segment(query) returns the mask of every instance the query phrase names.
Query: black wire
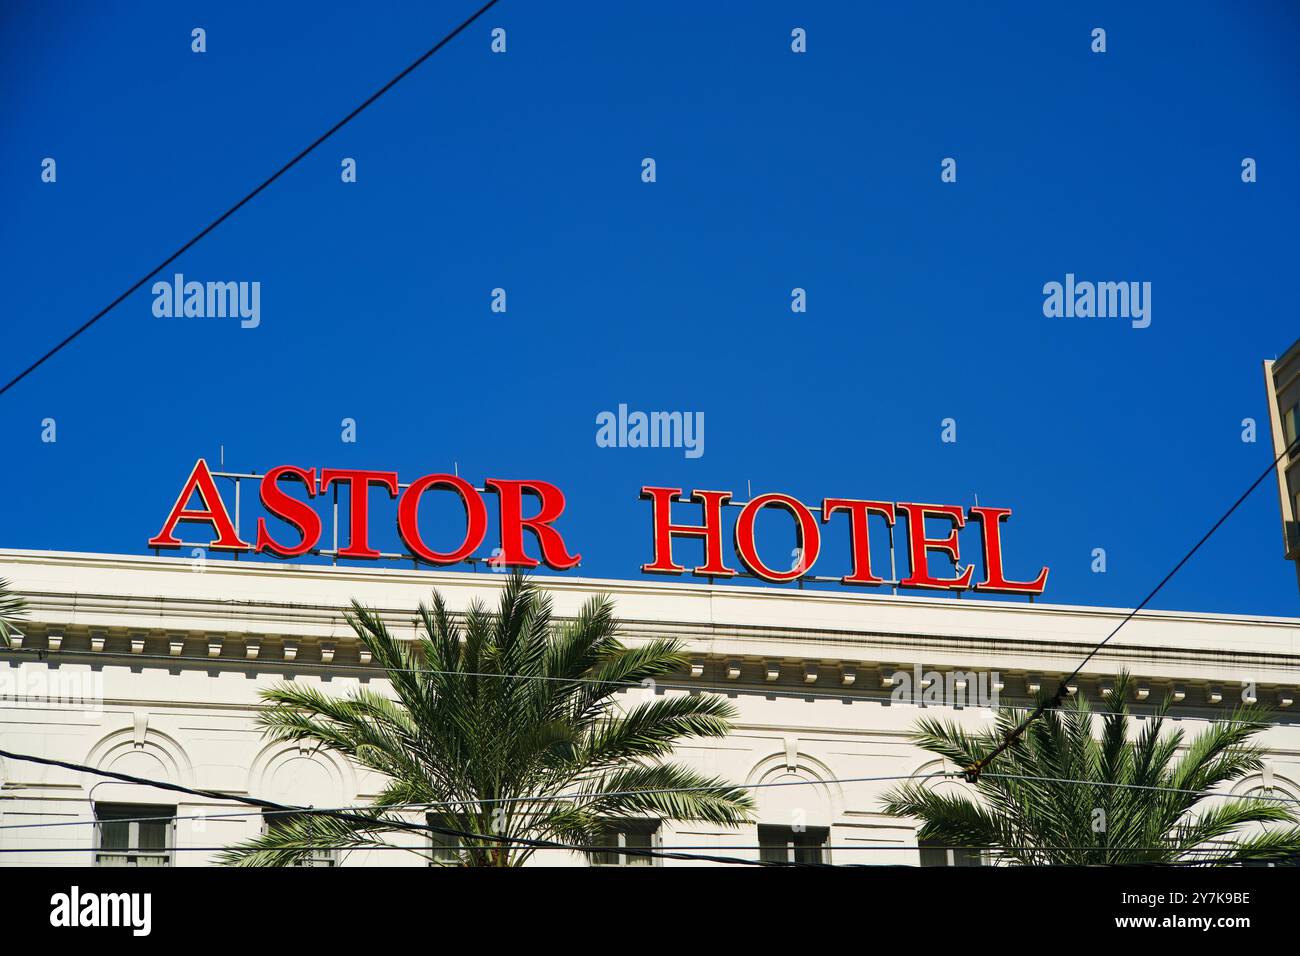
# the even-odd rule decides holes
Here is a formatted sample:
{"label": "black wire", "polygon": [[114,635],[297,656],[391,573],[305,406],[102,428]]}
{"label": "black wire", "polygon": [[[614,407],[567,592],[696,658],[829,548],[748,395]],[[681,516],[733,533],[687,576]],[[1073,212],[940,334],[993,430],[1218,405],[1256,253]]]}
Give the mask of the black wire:
{"label": "black wire", "polygon": [[1296,436],[1247,489],[1134,609],[1128,613],[1112,631],[1086,655],[1082,662],[1066,677],[1062,679],[1053,695],[1039,702],[1038,706],[987,755],[963,770],[968,781],[975,782],[985,767],[1011,745],[1037,717],[1049,709],[1055,709],[1066,695],[1069,682],[1076,677],[1087,664],[1122,628],[1140,612],[1270,474],[1274,472],[1281,461],[1294,448],[1300,445],[1300,435]]}
{"label": "black wire", "polygon": [[[249,797],[181,785],[49,758],[0,750],[0,757],[96,775],[127,782],[209,799],[231,801],[275,811],[306,813],[328,816],[368,829],[383,825],[410,832],[433,833],[456,837],[461,840],[486,841],[498,846],[521,846],[536,849],[559,849],[577,852],[589,852],[601,849],[556,841],[478,833],[442,826],[389,819],[342,811],[287,805],[254,797]],[[754,866],[832,866],[827,864],[754,860],[723,856],[677,853],[667,851],[619,847],[618,853],[640,856]]]}
{"label": "black wire", "polygon": [[2,387],[0,391],[2,395],[51,358],[217,227],[364,110],[468,27],[484,13],[496,4],[499,0],[490,0],[445,36],[436,44],[381,87],[358,106],[260,184],[87,321]]}

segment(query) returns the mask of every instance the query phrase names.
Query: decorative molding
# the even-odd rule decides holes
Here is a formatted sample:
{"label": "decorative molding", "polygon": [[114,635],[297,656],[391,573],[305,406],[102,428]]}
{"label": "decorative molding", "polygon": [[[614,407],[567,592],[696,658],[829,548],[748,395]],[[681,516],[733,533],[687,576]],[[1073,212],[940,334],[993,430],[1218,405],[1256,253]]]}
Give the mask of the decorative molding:
{"label": "decorative molding", "polygon": [[752,786],[777,781],[783,776],[792,774],[806,782],[806,786],[754,791],[759,800],[781,799],[781,795],[797,796],[799,803],[808,810],[808,822],[813,825],[832,825],[844,815],[846,807],[844,792],[828,765],[800,748],[798,737],[782,737],[782,749],[757,760],[745,778],[745,785]]}
{"label": "decorative molding", "polygon": [[326,769],[334,784],[337,792],[320,794],[324,806],[341,806],[354,802],[358,796],[357,769],[349,761],[340,759],[309,741],[293,742],[271,741],[261,748],[249,765],[246,787],[250,795],[271,797],[271,783],[278,768],[286,762],[305,759]]}
{"label": "decorative molding", "polygon": [[[817,590],[795,592],[756,585],[566,579],[546,581],[562,609],[598,591],[647,611],[623,611],[624,635],[678,637],[696,645],[709,641],[729,656],[798,658],[797,645],[815,642],[835,657],[862,663],[925,651],[927,659],[958,659],[976,669],[1006,668],[1022,674],[1037,659],[1058,661],[1090,650],[1093,626],[1124,620],[1131,612],[1123,609]],[[344,608],[328,594],[359,594],[394,626],[409,622],[413,605],[433,585],[445,594],[455,610],[505,584],[492,577],[468,572],[338,567],[211,560],[204,575],[193,575],[189,559],[0,549],[0,575],[31,582],[23,588],[33,618],[42,623],[78,622],[117,629],[153,629],[159,621],[184,620],[194,633],[227,629],[233,617],[265,639],[330,639]],[[1228,673],[1254,673],[1262,687],[1288,683],[1300,659],[1295,618],[1149,610],[1132,622],[1122,646],[1104,649],[1094,664],[1101,670],[1114,663],[1139,660],[1153,670],[1143,676],[1155,682],[1228,680]]]}
{"label": "decorative molding", "polygon": [[[137,712],[132,715],[132,725],[108,733],[92,746],[82,763],[103,769],[111,769],[116,760],[125,753],[141,749],[159,758],[165,770],[164,779],[187,786],[193,786],[193,767],[185,750],[177,741],[167,735],[148,727],[148,713]],[[137,721],[144,721],[143,737],[138,738]]]}

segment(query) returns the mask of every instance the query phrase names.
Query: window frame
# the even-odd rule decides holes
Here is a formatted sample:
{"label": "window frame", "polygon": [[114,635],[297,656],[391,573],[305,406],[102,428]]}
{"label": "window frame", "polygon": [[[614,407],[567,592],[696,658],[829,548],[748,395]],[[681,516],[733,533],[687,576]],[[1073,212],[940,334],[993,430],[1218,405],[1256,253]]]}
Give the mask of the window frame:
{"label": "window frame", "polygon": [[[341,866],[341,851],[337,848],[310,850],[309,855],[305,858],[289,865],[293,867],[310,868],[318,868],[337,867]],[[262,834],[268,833],[275,824],[282,821],[291,821],[310,817],[310,814],[298,813],[277,813],[269,814],[264,812],[262,818]]]}
{"label": "window frame", "polygon": [[[617,842],[613,845],[595,846],[586,852],[588,865],[595,867],[650,867],[660,865],[660,857],[639,853],[626,853],[628,834],[643,833],[649,837],[649,846],[635,846],[635,850],[658,850],[662,845],[662,820],[657,818],[615,818],[601,821],[602,835],[613,835]],[[612,860],[602,860],[601,856],[615,858]]]}
{"label": "window frame", "polygon": [[[813,864],[829,864],[831,860],[831,826],[805,826],[800,832],[792,826],[777,824],[761,824],[757,824],[757,839],[760,849],[760,862],[775,862]],[[799,859],[800,851],[816,851],[816,859]],[[775,835],[774,831],[780,831],[788,838],[779,843],[772,839]],[[784,849],[784,857],[781,861],[772,859],[772,854],[779,849]],[[819,842],[809,842],[814,834],[822,834]],[[804,843],[797,840],[801,836],[805,837]]]}
{"label": "window frame", "polygon": [[[461,847],[462,841],[461,837],[429,830],[429,855],[428,866],[455,866],[460,864],[462,851]],[[428,826],[439,826],[456,829],[456,822],[429,812],[425,819]]]}
{"label": "window frame", "polygon": [[[154,866],[175,866],[176,805],[122,803],[104,801],[93,803],[93,811],[95,815],[93,858],[93,867],[141,867],[140,859],[161,860]],[[141,823],[163,822],[163,848],[159,850],[145,850],[140,847]],[[127,839],[125,848],[105,847],[105,824],[126,823]],[[106,862],[113,859],[119,862]]]}
{"label": "window frame", "polygon": [[[949,868],[985,866],[989,865],[987,856],[984,850],[975,848],[954,848],[946,845],[936,846],[933,841],[918,841],[918,850],[920,857],[918,865],[923,868]],[[925,851],[932,853],[943,853],[945,862],[940,863],[932,862],[926,863]],[[965,862],[958,862],[958,853],[963,855]]]}

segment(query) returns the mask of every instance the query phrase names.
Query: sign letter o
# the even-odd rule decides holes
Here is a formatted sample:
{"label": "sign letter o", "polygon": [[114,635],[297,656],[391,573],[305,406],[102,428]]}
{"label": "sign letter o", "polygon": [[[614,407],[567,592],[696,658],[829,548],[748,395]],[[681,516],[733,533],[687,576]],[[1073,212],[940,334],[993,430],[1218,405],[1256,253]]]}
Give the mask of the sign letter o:
{"label": "sign letter o", "polygon": [[[817,520],[808,508],[792,496],[776,493],[759,495],[747,503],[739,515],[735,528],[735,544],[738,557],[752,573],[765,580],[776,582],[792,581],[802,577],[816,562],[820,548],[820,533]],[[800,556],[793,567],[787,570],[775,570],[765,565],[758,556],[754,534],[754,526],[758,511],[768,505],[774,505],[788,512],[794,517]]]}
{"label": "sign letter o", "polygon": [[[398,528],[400,536],[412,553],[424,561],[435,564],[453,564],[466,560],[479,548],[486,534],[488,518],[486,506],[476,489],[468,482],[458,476],[446,474],[429,474],[418,479],[407,488],[399,500],[398,513]],[[466,533],[461,545],[454,551],[444,553],[433,551],[424,544],[418,526],[418,510],[421,496],[425,491],[436,487],[448,487],[459,495],[466,514]]]}

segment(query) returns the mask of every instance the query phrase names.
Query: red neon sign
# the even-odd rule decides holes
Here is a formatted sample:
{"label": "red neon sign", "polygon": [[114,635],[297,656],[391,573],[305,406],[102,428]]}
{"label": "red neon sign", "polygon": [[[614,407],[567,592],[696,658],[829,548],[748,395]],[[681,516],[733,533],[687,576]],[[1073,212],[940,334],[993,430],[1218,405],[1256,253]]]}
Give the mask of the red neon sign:
{"label": "red neon sign", "polygon": [[[278,480],[291,477],[304,486],[307,498],[313,498],[335,485],[349,488],[347,545],[338,549],[337,557],[375,560],[383,555],[370,545],[369,489],[377,487],[398,499],[397,532],[412,555],[428,563],[438,565],[456,564],[469,558],[481,547],[487,531],[487,508],[479,491],[456,475],[427,474],[401,490],[396,472],[329,469],[305,469],[287,465],[275,467],[259,479],[262,505],[270,515],[288,522],[298,533],[298,541],[286,544],[274,539],[264,519],[259,517],[255,544],[241,540],[206,462],[199,458],[159,533],[149,540],[149,547],[174,549],[183,546],[174,531],[181,521],[209,524],[216,536],[206,546],[218,550],[264,553],[279,557],[294,557],[319,549],[323,522],[309,504],[289,494]],[[488,479],[484,487],[499,496],[501,545],[495,564],[502,567],[536,568],[540,563],[560,571],[575,568],[582,556],[570,553],[558,531],[551,526],[564,513],[565,497],[557,487],[544,481],[512,481]],[[457,495],[466,513],[466,529],[461,541],[451,552],[434,551],[422,538],[416,518],[423,495],[445,489]],[[527,553],[523,531],[531,532],[540,550],[540,561]],[[538,499],[538,513],[525,517],[524,495]],[[197,492],[203,506],[189,509],[188,502]]]}
{"label": "red neon sign", "polygon": [[[397,532],[410,557],[434,565],[451,565],[470,560],[482,546],[490,523],[485,494],[497,495],[500,544],[491,563],[497,567],[530,569],[543,564],[559,572],[577,567],[581,556],[571,551],[557,526],[565,510],[566,498],[558,486],[539,480],[486,479],[482,490],[456,475],[429,473],[402,487],[396,472],[278,466],[261,476],[214,475],[202,458],[194,466],[160,531],[147,543],[154,548],[182,548],[176,529],[181,522],[208,524],[212,536],[205,546],[214,550],[262,553],[285,559],[319,551],[324,522],[309,501],[340,485],[350,490],[345,523],[347,543],[331,553],[344,558],[374,560],[385,556],[370,543],[372,489],[397,499]],[[680,575],[688,571],[672,557],[675,539],[699,539],[704,561],[689,571],[697,577],[732,578],[739,574],[724,554],[723,507],[741,507],[732,533],[733,554],[749,575],[771,582],[790,582],[808,577],[823,551],[823,526],[840,513],[846,514],[851,571],[837,579],[843,584],[873,587],[890,584],[905,588],[1038,595],[1044,592],[1049,569],[1043,566],[1029,581],[1008,578],[1003,553],[1003,530],[1011,509],[826,497],[818,508],[780,493],[762,494],[745,503],[733,502],[730,490],[696,490],[684,499],[680,488],[645,486],[640,495],[652,503],[652,559],[640,569],[647,573]],[[258,519],[253,543],[242,539],[213,478],[258,478],[261,503],[267,514],[288,524],[290,531],[273,531],[264,517]],[[432,494],[453,494],[463,509],[465,530],[449,550],[437,550],[422,534],[418,521],[421,503]],[[761,511],[783,512],[791,520],[798,546],[788,567],[760,555],[754,526]],[[897,581],[886,580],[872,565],[870,526],[873,519],[883,523],[892,547],[896,526],[904,529],[909,575]],[[973,583],[974,566],[962,567],[959,535],[969,521],[980,529],[984,579]],[[673,522],[673,503],[692,503],[700,507],[701,524]],[[930,568],[932,554],[948,558],[958,572],[947,576]],[[528,553],[530,543],[541,553],[537,558]]]}
{"label": "red neon sign", "polygon": [[[785,494],[764,494],[745,504],[735,525],[735,550],[740,560],[755,577],[774,582],[792,581],[807,575],[821,553],[821,533],[813,511],[820,511],[820,523],[827,523],[836,512],[848,513],[852,572],[838,579],[844,584],[879,586],[887,582],[872,571],[867,522],[871,515],[881,516],[891,533],[899,512],[905,517],[910,575],[897,583],[899,587],[961,591],[970,588],[984,592],[1035,595],[1043,593],[1050,569],[1043,567],[1031,581],[1016,581],[1006,577],[1002,548],[1001,525],[1012,513],[1008,508],[970,507],[969,517],[979,523],[982,530],[985,579],[972,585],[974,569],[970,564],[955,576],[943,577],[930,573],[929,554],[946,554],[956,566],[960,560],[958,532],[966,526],[966,513],[960,506],[889,502],[836,498],[824,499],[820,508],[812,508]],[[652,502],[653,560],[642,566],[642,572],[679,575],[686,569],[674,561],[672,547],[674,538],[702,538],[705,543],[705,564],[692,570],[696,576],[733,577],[737,572],[725,565],[721,551],[722,527],[721,508],[732,499],[729,491],[694,491],[688,500],[702,507],[703,525],[672,523],[671,504],[683,500],[680,488],[646,486],[640,495]],[[759,556],[753,528],[758,511],[770,505],[792,516],[798,545],[795,564],[789,569],[772,567]],[[949,521],[949,533],[942,537],[928,537],[925,525],[926,518]]]}

